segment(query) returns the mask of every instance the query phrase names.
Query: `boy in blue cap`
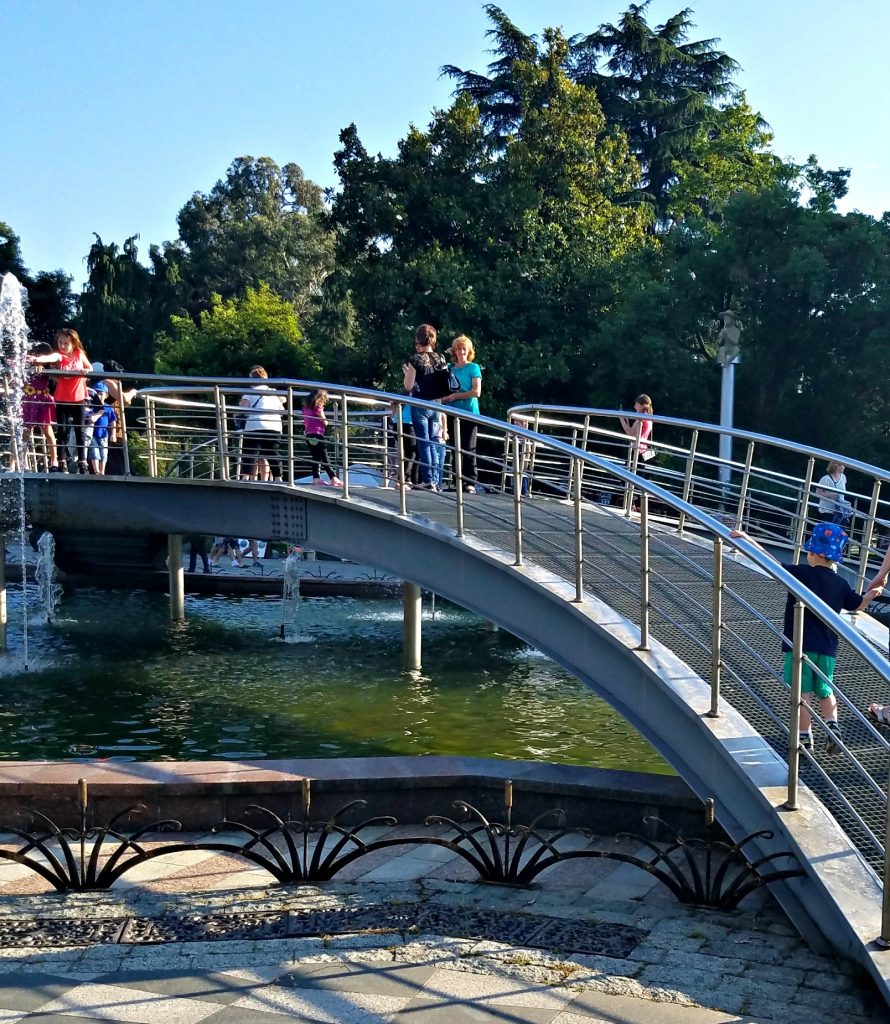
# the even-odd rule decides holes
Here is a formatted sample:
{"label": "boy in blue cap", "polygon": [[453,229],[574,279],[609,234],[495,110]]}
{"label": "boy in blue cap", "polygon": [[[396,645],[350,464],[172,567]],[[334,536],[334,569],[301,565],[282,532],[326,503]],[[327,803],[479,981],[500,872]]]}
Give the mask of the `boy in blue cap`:
{"label": "boy in blue cap", "polygon": [[[814,693],[819,700],[820,712],[830,732],[825,752],[829,755],[839,752],[841,736],[837,719],[837,702],[830,683],[833,679],[838,649],[838,634],[806,608],[803,627],[803,653],[807,656],[802,666],[802,691],[804,702],[800,709],[800,744],[808,750],[814,749],[809,708]],[[848,535],[839,524],[824,522],[816,525],[805,546],[807,565],[780,563],[787,572],[796,578],[836,612],[864,610],[882,591],[883,587],[873,587],[861,596],[836,573],[837,564],[841,562]],[[790,640],[793,633],[793,610],[796,599],[790,591],[787,596],[783,623],[784,680],[790,686],[793,667],[793,659]],[[736,529],[730,536],[745,539],[768,557],[774,557],[759,544],[742,531]]]}

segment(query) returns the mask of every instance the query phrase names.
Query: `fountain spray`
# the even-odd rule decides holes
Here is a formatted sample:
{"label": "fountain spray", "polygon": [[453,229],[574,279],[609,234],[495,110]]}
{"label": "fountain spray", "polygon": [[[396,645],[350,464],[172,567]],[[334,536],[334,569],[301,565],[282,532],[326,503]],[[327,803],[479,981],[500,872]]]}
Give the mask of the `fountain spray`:
{"label": "fountain spray", "polygon": [[18,536],[21,555],[23,644],[24,669],[28,671],[28,627],[27,604],[28,594],[26,548],[27,538],[24,475],[26,457],[23,432],[23,405],[25,384],[28,372],[27,354],[28,350],[28,329],[24,312],[28,294],[13,274],[7,272],[0,280],[0,341],[6,362],[5,375],[7,395],[7,410],[11,431],[11,457],[15,467],[18,501]]}

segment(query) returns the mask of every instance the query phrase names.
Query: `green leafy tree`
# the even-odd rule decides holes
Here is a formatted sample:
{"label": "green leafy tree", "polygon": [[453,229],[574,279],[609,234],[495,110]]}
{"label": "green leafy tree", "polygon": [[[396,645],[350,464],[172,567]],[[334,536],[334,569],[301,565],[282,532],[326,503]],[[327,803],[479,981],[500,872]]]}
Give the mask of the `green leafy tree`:
{"label": "green leafy tree", "polygon": [[217,295],[212,297],[210,309],[202,313],[197,324],[188,316],[173,316],[170,331],[161,333],[157,339],[157,366],[160,373],[245,377],[254,363],[263,365],[271,377],[294,377],[317,379],[320,367],[316,356],[303,339],[296,314],[291,304],[275,294],[268,286],[263,285],[256,289],[248,288],[243,298],[226,300]]}
{"label": "green leafy tree", "polygon": [[154,366],[154,335],[169,325],[170,316],[183,308],[178,266],[166,258],[156,245],[150,248],[151,267],[140,263],[136,235],[126,239],[121,248],[115,243],[106,243],[97,235],[87,257],[88,281],[80,298],[77,325],[89,353],[96,359],[115,359],[131,370],[152,371]]}
{"label": "green leafy tree", "polygon": [[0,276],[6,273],[13,273],[27,291],[28,300],[25,312],[31,340],[51,342],[60,327],[70,322],[74,311],[74,298],[71,288],[71,277],[61,271],[41,271],[35,276],[28,271],[22,255],[19,238],[7,223],[0,221]]}
{"label": "green leafy tree", "polygon": [[187,258],[184,268],[191,293],[188,306],[194,315],[209,305],[211,293],[227,298],[243,297],[247,290],[265,284],[293,306],[302,323],[309,317],[322,283],[332,267],[333,239],[323,224],[323,193],[293,162],[281,168],[271,159],[245,156],[234,160],[226,175],[208,194],[195,193],[178,214],[179,237]]}

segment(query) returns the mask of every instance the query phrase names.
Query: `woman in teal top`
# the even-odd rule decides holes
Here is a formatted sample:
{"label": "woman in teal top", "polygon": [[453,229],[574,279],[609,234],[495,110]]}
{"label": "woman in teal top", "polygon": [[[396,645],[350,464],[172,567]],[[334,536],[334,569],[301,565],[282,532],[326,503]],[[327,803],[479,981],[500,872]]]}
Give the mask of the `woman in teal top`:
{"label": "woman in teal top", "polygon": [[[454,338],[450,351],[453,361],[450,368],[460,385],[460,389],[442,398],[441,402],[472,413],[479,414],[479,398],[481,394],[482,376],[480,367],[474,362],[475,352],[472,341],[464,334]],[[460,436],[464,490],[472,492],[476,491],[477,475],[476,445],[477,441],[477,425],[463,419],[460,424]],[[455,417],[449,415],[448,432],[451,439],[456,438]]]}

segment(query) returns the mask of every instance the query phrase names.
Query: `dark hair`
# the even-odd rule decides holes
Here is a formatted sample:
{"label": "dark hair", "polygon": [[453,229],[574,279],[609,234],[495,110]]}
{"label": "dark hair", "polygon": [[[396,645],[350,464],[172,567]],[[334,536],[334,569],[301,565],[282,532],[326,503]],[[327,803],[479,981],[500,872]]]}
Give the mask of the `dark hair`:
{"label": "dark hair", "polygon": [[37,342],[32,347],[32,354],[37,355],[49,355],[53,352],[52,346],[45,342]]}
{"label": "dark hair", "polygon": [[417,329],[415,333],[415,344],[428,345],[435,349],[437,343],[437,331],[432,325],[426,324],[422,324]]}

